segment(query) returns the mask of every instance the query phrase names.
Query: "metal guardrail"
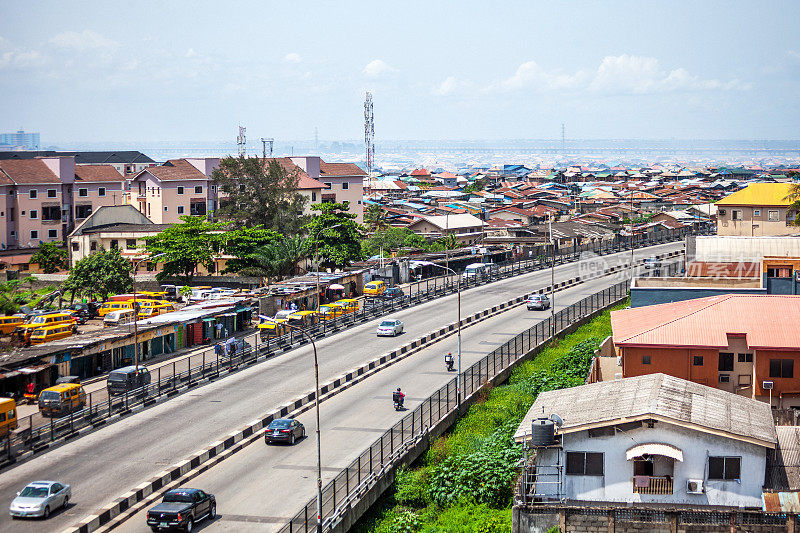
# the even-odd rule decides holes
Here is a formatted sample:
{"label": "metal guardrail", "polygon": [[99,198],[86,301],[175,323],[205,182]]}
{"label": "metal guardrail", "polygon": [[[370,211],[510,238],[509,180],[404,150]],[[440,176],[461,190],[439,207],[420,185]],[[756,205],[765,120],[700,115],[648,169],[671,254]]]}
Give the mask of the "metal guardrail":
{"label": "metal guardrail", "polygon": [[[46,418],[40,412],[18,419],[18,429],[0,441],[0,456],[6,464],[12,462],[14,457],[28,451],[41,451],[60,438],[68,438],[87,428],[103,425],[112,418],[123,416],[192,387],[205,380],[213,380],[307,342],[306,337],[292,330],[285,334],[262,341],[257,333],[246,334],[242,338],[247,347],[231,357],[217,355],[213,346],[202,352],[158,366],[151,374],[153,381],[149,386],[127,392],[122,396],[111,398],[105,389],[87,393],[85,406],[60,418]],[[512,260],[499,264],[496,271],[468,277],[449,275],[432,277],[410,284],[406,295],[396,299],[366,298],[358,311],[329,320],[324,320],[306,329],[312,337],[320,338],[394,312],[457,292],[460,284],[462,290],[551,267],[551,260],[531,259]],[[555,264],[560,265],[579,260],[582,253],[591,252],[600,255],[611,254],[630,249],[631,239],[614,242],[597,242],[556,252]],[[642,248],[681,240],[691,232],[685,229],[659,232],[647,239],[633,240],[634,248]]]}
{"label": "metal guardrail", "polygon": [[[457,378],[453,378],[387,431],[353,462],[324,487],[322,499],[323,529],[328,530],[335,526],[349,509],[390,469],[400,461],[408,449],[425,437],[429,430],[457,408],[456,391]],[[517,335],[465,370],[460,377],[465,402],[488,381],[538,346],[552,338],[553,325],[549,317],[536,325]],[[554,318],[556,331],[561,332],[578,321],[605,307],[626,297],[630,284],[628,279],[585,298],[557,312]],[[314,531],[317,525],[316,512],[317,501],[315,496],[284,526],[280,529],[280,533],[293,533]]]}

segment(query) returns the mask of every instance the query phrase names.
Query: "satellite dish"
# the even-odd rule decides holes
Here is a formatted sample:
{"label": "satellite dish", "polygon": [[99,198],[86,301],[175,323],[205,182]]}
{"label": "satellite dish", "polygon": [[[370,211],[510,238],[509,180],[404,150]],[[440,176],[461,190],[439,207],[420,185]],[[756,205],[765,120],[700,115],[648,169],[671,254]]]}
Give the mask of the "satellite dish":
{"label": "satellite dish", "polygon": [[551,414],[550,419],[557,427],[562,427],[563,425],[563,420],[556,414]]}

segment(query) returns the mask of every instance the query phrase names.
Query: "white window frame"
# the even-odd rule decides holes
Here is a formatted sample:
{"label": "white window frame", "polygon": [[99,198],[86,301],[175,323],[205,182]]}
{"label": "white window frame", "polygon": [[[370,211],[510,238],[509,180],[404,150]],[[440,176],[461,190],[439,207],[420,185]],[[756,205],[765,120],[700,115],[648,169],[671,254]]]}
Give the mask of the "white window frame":
{"label": "white window frame", "polygon": [[[48,232],[48,238],[58,238],[58,231],[55,229],[49,229]],[[55,233],[55,235],[52,234]]]}
{"label": "white window frame", "polygon": [[177,206],[177,214],[181,215],[184,214],[185,207],[183,206]]}
{"label": "white window frame", "polygon": [[194,193],[197,194],[202,194],[203,192],[203,186],[201,185],[199,186],[195,186],[194,189]]}
{"label": "white window frame", "polygon": [[167,212],[168,212],[168,206],[164,206],[164,211]]}
{"label": "white window frame", "polygon": [[780,221],[780,212],[777,210],[769,210],[768,213],[768,220],[771,221],[775,222],[776,221]]}
{"label": "white window frame", "polygon": [[342,183],[342,190],[349,190],[349,182],[346,182],[346,181]]}
{"label": "white window frame", "polygon": [[734,221],[739,221],[743,220],[742,211],[743,210],[737,209],[732,209],[731,212],[731,220]]}
{"label": "white window frame", "polygon": [[32,209],[28,211],[28,213],[29,219],[34,220],[38,219],[38,210],[34,209]]}
{"label": "white window frame", "polygon": [[88,188],[79,188],[78,191],[78,196],[81,197],[88,197]]}
{"label": "white window frame", "polygon": [[[48,189],[47,192],[47,197],[50,198],[57,198],[57,189]],[[52,196],[51,194],[52,192]]]}
{"label": "white window frame", "polygon": [[31,230],[30,233],[30,238],[33,239],[39,239],[38,232],[38,230]]}
{"label": "white window frame", "polygon": [[183,195],[185,190],[184,186],[177,186],[177,194],[179,195]]}
{"label": "white window frame", "polygon": [[98,190],[98,196],[101,197],[105,197],[106,195],[106,188],[104,187],[99,187]]}
{"label": "white window frame", "polygon": [[760,209],[754,209],[753,214],[754,217],[759,217],[761,216]]}
{"label": "white window frame", "polygon": [[29,192],[29,198],[32,199],[37,199],[38,197],[38,190],[34,189],[30,189]]}

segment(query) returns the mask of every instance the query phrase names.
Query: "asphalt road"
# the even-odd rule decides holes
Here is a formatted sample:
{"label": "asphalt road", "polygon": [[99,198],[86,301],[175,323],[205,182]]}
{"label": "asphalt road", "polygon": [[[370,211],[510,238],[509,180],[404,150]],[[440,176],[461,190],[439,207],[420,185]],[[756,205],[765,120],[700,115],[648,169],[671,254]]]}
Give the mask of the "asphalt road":
{"label": "asphalt road", "polygon": [[[315,417],[312,409],[297,418],[306,426],[309,437],[292,446],[282,445],[267,446],[261,439],[187,483],[215,494],[218,504],[218,517],[215,521],[203,523],[203,531],[275,531],[284,525],[316,492],[316,470]],[[372,442],[436,390],[455,377],[455,373],[446,371],[442,356],[446,351],[457,352],[457,338],[453,336],[421,351],[322,403],[320,407],[322,424],[323,483],[327,483],[369,446]],[[465,329],[462,336],[462,360],[465,369],[513,336],[550,316],[550,311],[528,311],[524,305]],[[556,294],[556,311],[606,287],[609,283],[601,278]],[[142,510],[114,531],[137,532],[149,531],[146,522],[146,512]],[[391,393],[399,385],[407,395],[406,412],[395,412],[390,399]]]}
{"label": "asphalt road", "polygon": [[[73,506],[51,517],[47,523],[11,521],[7,514],[0,515],[0,531],[58,531],[73,524],[136,485],[181,460],[197,450],[280,406],[287,400],[313,389],[313,360],[310,345],[274,358],[150,408],[4,472],[0,478],[0,502],[11,502],[16,491],[32,480],[53,479],[72,484]],[[452,295],[401,311],[392,316],[404,321],[407,333],[396,338],[377,338],[374,333],[380,318],[319,341],[317,345],[320,356],[320,381],[325,382],[358,365],[456,319],[456,296]],[[462,294],[462,315],[474,313],[549,284],[550,271],[539,271],[468,290]],[[630,252],[587,260],[585,264],[567,264],[556,268],[556,280],[566,279],[628,260]],[[682,248],[682,243],[671,243],[636,251],[637,258]],[[618,281],[618,277],[606,277],[586,285],[589,293]],[[288,507],[292,495],[276,490],[289,509],[300,506],[309,496],[298,497],[296,506]],[[454,337],[431,348],[437,354],[454,350],[449,343]],[[341,431],[344,440],[369,441],[353,431]],[[471,338],[482,326],[473,326],[463,331]],[[385,370],[365,381],[381,383]],[[296,477],[296,471],[287,470],[288,479]],[[422,360],[415,355],[407,360],[412,362]],[[557,305],[564,303],[557,293]],[[427,388],[419,397],[429,395]],[[365,423],[357,427],[372,427]]]}

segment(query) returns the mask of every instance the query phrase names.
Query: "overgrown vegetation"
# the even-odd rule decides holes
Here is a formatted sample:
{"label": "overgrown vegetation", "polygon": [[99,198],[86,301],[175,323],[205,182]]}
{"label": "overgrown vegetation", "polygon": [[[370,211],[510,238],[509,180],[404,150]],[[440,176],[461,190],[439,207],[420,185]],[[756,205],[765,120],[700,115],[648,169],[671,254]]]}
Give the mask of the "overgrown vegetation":
{"label": "overgrown vegetation", "polygon": [[516,465],[522,456],[521,447],[513,442],[513,434],[540,392],[583,384],[591,362],[592,354],[602,340],[611,333],[610,312],[606,312],[563,339],[551,342],[534,359],[519,366],[512,374],[507,384],[493,388],[483,401],[473,405],[449,433],[437,439],[413,469],[400,469],[392,487],[355,526],[356,533],[510,533],[513,489],[518,474]]}

